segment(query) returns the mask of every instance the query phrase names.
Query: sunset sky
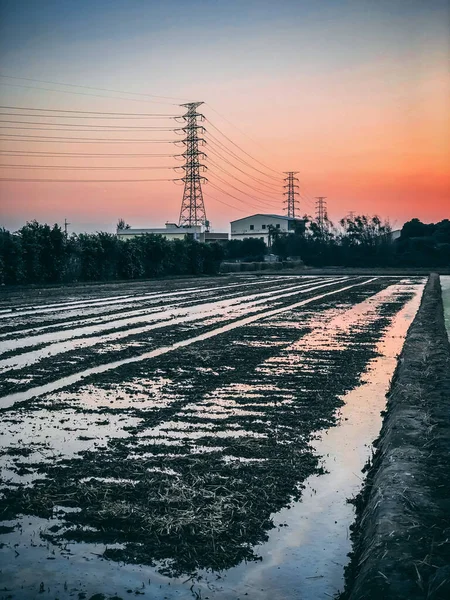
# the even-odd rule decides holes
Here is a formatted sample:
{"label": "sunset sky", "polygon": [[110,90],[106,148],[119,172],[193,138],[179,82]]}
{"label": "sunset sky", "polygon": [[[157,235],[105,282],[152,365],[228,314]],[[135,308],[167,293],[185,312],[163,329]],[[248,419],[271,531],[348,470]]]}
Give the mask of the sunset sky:
{"label": "sunset sky", "polygon": [[[181,102],[203,101],[210,184],[204,186],[206,211],[215,231],[227,228],[230,220],[258,212],[282,213],[282,171],[298,170],[301,213],[312,213],[314,196],[327,196],[330,219],[337,220],[351,211],[388,217],[395,229],[414,216],[428,222],[450,217],[450,51],[449,0],[277,0],[167,0],[163,2],[136,0],[2,0],[0,11],[0,106],[101,112],[182,114]],[[171,157],[128,156],[132,154],[175,154],[183,150],[169,142],[178,136],[169,130],[89,131],[87,125],[123,127],[149,126],[176,127],[175,121],[166,118],[107,120],[58,118],[73,131],[44,130],[58,120],[20,116],[29,129],[19,131],[14,110],[1,108],[1,179],[169,179],[182,176],[170,168],[181,163]],[[183,188],[170,181],[152,181],[91,183],[0,181],[0,225],[14,230],[29,219],[62,224],[67,217],[72,231],[113,230],[119,216],[136,227],[154,227],[178,219]],[[145,140],[130,142],[66,142],[68,137]],[[10,137],[4,135],[66,136],[63,141]],[[98,153],[124,153],[122,158],[85,156]],[[240,158],[223,152],[214,137]],[[31,152],[60,154],[52,157]],[[15,169],[6,165],[27,165]]]}

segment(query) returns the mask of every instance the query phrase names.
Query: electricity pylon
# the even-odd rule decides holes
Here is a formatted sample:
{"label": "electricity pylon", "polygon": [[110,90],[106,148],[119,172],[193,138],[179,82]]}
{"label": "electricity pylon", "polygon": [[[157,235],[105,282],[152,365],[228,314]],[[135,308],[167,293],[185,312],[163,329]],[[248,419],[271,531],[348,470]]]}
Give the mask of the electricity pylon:
{"label": "electricity pylon", "polygon": [[204,121],[204,115],[197,112],[197,108],[204,102],[194,102],[180,105],[187,108],[187,112],[181,117],[185,120],[186,125],[180,129],[185,132],[185,138],[181,141],[185,146],[185,151],[181,154],[185,159],[185,163],[182,168],[186,171],[181,179],[184,183],[184,190],[179,221],[179,226],[190,226],[203,225],[207,224],[206,215],[201,185],[207,179],[200,174],[206,170],[206,166],[199,161],[207,156],[198,147],[205,144],[205,140],[198,135],[205,131],[203,126],[197,123]]}
{"label": "electricity pylon", "polygon": [[284,172],[288,176],[283,180],[287,183],[283,187],[288,190],[282,194],[288,197],[284,202],[287,203],[287,216],[290,218],[295,218],[296,214],[296,207],[297,209],[297,214],[299,211],[299,206],[297,198],[299,192],[296,190],[300,187],[294,182],[298,182],[298,178],[294,177],[297,172]]}
{"label": "electricity pylon", "polygon": [[327,217],[326,197],[316,197],[316,216],[317,222],[321,231],[323,231]]}

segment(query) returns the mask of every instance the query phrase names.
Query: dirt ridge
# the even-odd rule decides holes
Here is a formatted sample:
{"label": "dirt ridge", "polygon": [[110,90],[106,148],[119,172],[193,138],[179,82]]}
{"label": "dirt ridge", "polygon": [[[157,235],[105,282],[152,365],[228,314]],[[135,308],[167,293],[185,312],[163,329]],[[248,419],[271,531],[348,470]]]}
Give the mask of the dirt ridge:
{"label": "dirt ridge", "polygon": [[346,588],[340,600],[426,600],[450,598],[450,348],[445,326],[439,275],[431,274],[424,291],[420,308],[408,332],[390,389],[383,426],[376,444],[376,451],[362,492],[355,500],[357,516],[352,528],[353,550],[350,563],[346,570]]}

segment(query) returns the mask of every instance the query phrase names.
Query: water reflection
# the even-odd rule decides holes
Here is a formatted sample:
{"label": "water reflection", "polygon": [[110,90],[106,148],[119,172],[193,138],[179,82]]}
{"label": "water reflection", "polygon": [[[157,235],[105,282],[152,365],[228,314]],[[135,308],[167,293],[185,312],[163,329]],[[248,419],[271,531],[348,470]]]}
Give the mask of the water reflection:
{"label": "water reflection", "polygon": [[[52,395],[29,407],[9,412],[17,435],[7,439],[5,447],[20,447],[26,432],[32,454],[20,458],[6,453],[3,458],[19,479],[3,488],[0,506],[5,518],[12,520],[22,513],[51,518],[57,505],[79,509],[60,514],[57,522],[45,530],[46,540],[63,545],[68,541],[108,544],[103,556],[116,561],[152,565],[172,574],[195,573],[201,569],[226,570],[244,561],[258,561],[257,545],[265,542],[274,524],[272,516],[301,495],[306,477],[324,470],[311,444],[314,431],[335,423],[335,409],[342,404],[341,396],[356,385],[369,360],[376,356],[376,345],[392,317],[412,294],[412,289],[394,288],[365,299],[386,284],[376,283],[349,292],[345,315],[338,312],[332,300],[308,311],[301,309],[221,334],[220,343],[211,338],[171,355],[170,362],[163,356],[125,367],[109,384],[88,384],[79,391]],[[28,468],[26,476],[35,475],[34,485],[20,477],[19,468]],[[304,323],[303,329],[290,327],[292,321]]]}

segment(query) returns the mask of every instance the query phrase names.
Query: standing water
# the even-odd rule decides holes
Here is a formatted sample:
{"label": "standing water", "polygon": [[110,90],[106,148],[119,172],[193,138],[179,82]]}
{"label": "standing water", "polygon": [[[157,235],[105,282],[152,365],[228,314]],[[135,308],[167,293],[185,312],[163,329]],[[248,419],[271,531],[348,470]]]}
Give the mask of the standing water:
{"label": "standing water", "polygon": [[[319,403],[326,399],[315,383],[318,371],[327,373],[328,366],[325,360],[314,363],[320,352],[342,354],[353,341],[358,323],[363,323],[366,329],[380,315],[379,311],[403,289],[414,295],[389,322],[376,349],[378,354],[368,364],[359,384],[342,397],[343,405],[337,414],[337,426],[317,431],[312,443],[315,453],[320,458],[325,474],[311,476],[305,480],[300,501],[292,501],[290,506],[271,515],[276,527],[269,531],[266,541],[253,548],[260,561],[245,562],[221,572],[199,571],[196,577],[166,577],[152,567],[105,560],[102,553],[121,548],[112,537],[110,543],[67,543],[60,554],[41,541],[36,533],[48,529],[50,523],[37,517],[27,517],[4,524],[18,531],[4,536],[5,543],[17,548],[15,557],[5,545],[5,553],[12,559],[3,571],[15,589],[36,590],[36,572],[55,597],[67,598],[65,582],[85,588],[123,597],[127,590],[157,599],[190,598],[233,600],[246,598],[257,600],[297,598],[307,600],[332,597],[343,587],[343,573],[350,547],[349,528],[354,519],[353,506],[346,501],[358,494],[362,481],[362,469],[372,453],[372,442],[378,435],[385,398],[407,330],[418,308],[423,285],[399,282],[348,308],[337,309],[331,306],[304,336],[259,364],[255,371],[256,383],[248,395],[248,408],[262,383],[289,384],[289,370],[305,372],[305,385],[310,372],[312,389]],[[167,439],[158,436],[157,427],[144,428],[134,439],[137,445],[142,438],[148,446],[154,440],[178,445],[175,434],[188,416],[189,404],[185,404],[176,421],[165,421]],[[212,401],[216,410],[222,405],[227,406],[230,384],[217,387]],[[265,321],[258,338],[259,344],[264,332],[267,339],[281,326],[282,321]],[[57,506],[52,522],[52,530],[62,524],[67,507]],[[194,438],[200,432],[195,429],[199,416],[196,412],[183,439]],[[90,447],[94,442],[87,428],[80,441]],[[286,318],[285,309],[270,311],[276,319]],[[219,442],[224,432],[215,431],[211,435]],[[228,434],[246,433],[235,426]],[[206,441],[208,437],[203,423],[201,436]],[[241,386],[240,399],[245,400],[245,389]],[[289,407],[289,389],[285,388],[286,402]],[[19,546],[15,544],[18,532],[21,539]],[[196,396],[196,406],[203,406]],[[313,320],[319,316],[311,312]],[[35,595],[22,595],[31,599]]]}
{"label": "standing water", "polygon": [[407,331],[419,307],[423,286],[419,285],[417,294],[395,316],[377,349],[379,356],[370,362],[366,372],[362,377],[361,384],[343,397],[345,404],[339,411],[339,420],[336,427],[320,431],[313,444],[317,454],[323,457],[324,475],[312,475],[306,481],[301,500],[276,514],[274,520],[280,526],[270,533],[268,542],[255,549],[255,553],[262,557],[262,562],[242,565],[228,571],[213,587],[221,600],[232,600],[246,593],[253,600],[266,600],[270,598],[312,600],[334,596],[343,589],[345,568],[351,548],[350,529],[355,517],[354,506],[347,500],[354,498],[360,490],[363,480],[362,470],[372,454],[372,442],[377,438],[382,422],[381,414],[386,404],[386,396]]}

